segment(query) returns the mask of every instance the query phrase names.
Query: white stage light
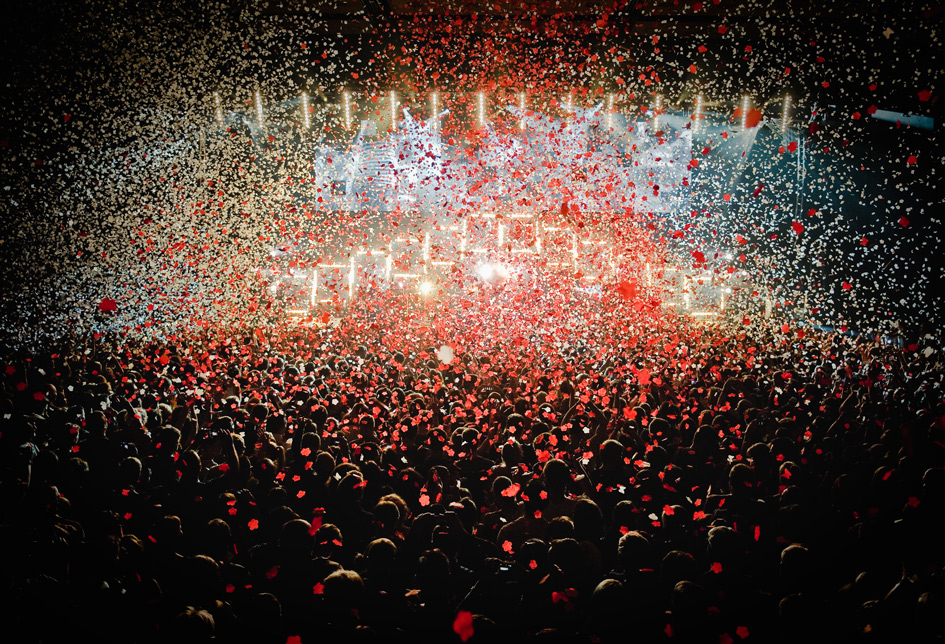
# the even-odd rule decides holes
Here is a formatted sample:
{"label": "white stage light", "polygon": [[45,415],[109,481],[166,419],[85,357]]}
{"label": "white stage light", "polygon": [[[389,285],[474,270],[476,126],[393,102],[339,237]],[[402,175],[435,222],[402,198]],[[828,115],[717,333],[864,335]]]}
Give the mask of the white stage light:
{"label": "white stage light", "polygon": [[348,92],[345,90],[343,90],[344,107],[345,115],[345,125],[346,129],[351,129],[351,120],[350,101]]}
{"label": "white stage light", "polygon": [[611,129],[613,128],[613,94],[610,94],[608,100],[608,128]]}
{"label": "white stage light", "polygon": [[255,94],[258,122],[259,126],[262,127],[263,125],[263,111],[260,92],[257,90]]}
{"label": "white stage light", "polygon": [[693,131],[696,131],[698,128],[702,114],[703,102],[702,96],[698,95],[696,100],[695,121],[693,127]]}
{"label": "white stage light", "polygon": [[747,122],[749,103],[749,98],[746,94],[743,99],[742,110],[742,130],[747,129]]}
{"label": "white stage light", "polygon": [[436,129],[438,128],[438,116],[437,97],[437,93],[433,91],[432,98],[432,110],[433,128]]}
{"label": "white stage light", "polygon": [[489,263],[484,263],[477,267],[477,272],[480,278],[487,281],[492,279],[495,275],[495,266]]}
{"label": "white stage light", "polygon": [[302,96],[303,110],[303,122],[305,129],[308,129],[310,125],[309,116],[308,100],[307,93],[303,92]]}
{"label": "white stage light", "polygon": [[390,98],[391,102],[392,128],[395,132],[397,130],[397,126],[396,121],[397,121],[396,112],[396,108],[397,106],[395,93],[392,89]]}
{"label": "white stage light", "polygon": [[418,286],[418,290],[420,294],[426,296],[432,294],[435,288],[435,286],[432,282],[428,281],[421,281]]}
{"label": "white stage light", "polygon": [[485,125],[485,104],[484,93],[480,92],[478,95],[479,113],[479,119],[480,125]]}
{"label": "white stage light", "polygon": [[786,131],[789,115],[790,97],[785,94],[782,116],[781,128],[780,128],[782,135]]}
{"label": "white stage light", "polygon": [[216,109],[216,116],[218,124],[223,125],[223,116],[221,102],[220,97],[218,92],[214,92],[214,97]]}

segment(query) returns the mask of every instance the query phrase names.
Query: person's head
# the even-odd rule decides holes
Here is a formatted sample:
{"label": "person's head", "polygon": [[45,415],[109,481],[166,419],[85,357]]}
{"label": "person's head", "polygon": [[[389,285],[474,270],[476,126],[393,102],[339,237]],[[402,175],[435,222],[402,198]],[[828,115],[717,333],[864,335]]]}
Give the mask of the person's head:
{"label": "person's head", "polygon": [[387,576],[393,571],[397,557],[398,549],[394,542],[386,538],[379,538],[369,543],[365,551],[366,567],[365,571],[368,578],[380,576]]}
{"label": "person's head", "polygon": [[560,496],[564,494],[572,479],[570,468],[565,462],[559,459],[551,459],[546,462],[542,471],[542,478],[547,488],[550,495],[556,496]]}
{"label": "person's head", "polygon": [[655,566],[653,560],[653,550],[649,541],[640,531],[632,530],[622,535],[618,541],[617,554],[618,560],[622,569],[627,572],[633,572],[648,569],[652,570]]}
{"label": "person's head", "polygon": [[170,629],[174,641],[183,644],[201,644],[214,642],[215,622],[213,616],[209,611],[188,606],[175,617]]}
{"label": "person's head", "polygon": [[619,468],[623,465],[624,449],[624,445],[618,441],[613,439],[608,439],[602,443],[599,451],[599,455],[603,466],[607,468]]}
{"label": "person's head", "polygon": [[342,569],[331,573],[322,581],[324,599],[334,610],[356,611],[360,606],[363,599],[364,589],[364,582],[360,575],[354,571]]}
{"label": "person's head", "polygon": [[286,559],[295,560],[303,560],[312,556],[313,540],[311,532],[311,524],[307,521],[300,519],[292,519],[283,524],[280,533],[278,545],[281,556]]}

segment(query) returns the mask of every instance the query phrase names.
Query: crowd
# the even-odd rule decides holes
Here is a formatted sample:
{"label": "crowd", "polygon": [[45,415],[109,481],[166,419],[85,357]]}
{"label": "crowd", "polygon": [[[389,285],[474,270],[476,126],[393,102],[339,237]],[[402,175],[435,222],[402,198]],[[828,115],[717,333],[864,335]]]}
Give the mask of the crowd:
{"label": "crowd", "polygon": [[16,351],[2,358],[0,552],[5,629],[20,641],[311,643],[325,641],[491,642],[528,640],[552,642],[935,641],[944,638],[945,552],[939,543],[945,499],[945,396],[939,339],[929,337],[901,346],[807,328],[742,320],[704,324],[658,313],[650,306],[562,298],[531,308],[512,295],[455,302],[449,312],[391,298],[352,306],[340,322],[245,330],[152,340],[119,333],[67,339],[42,351]]}

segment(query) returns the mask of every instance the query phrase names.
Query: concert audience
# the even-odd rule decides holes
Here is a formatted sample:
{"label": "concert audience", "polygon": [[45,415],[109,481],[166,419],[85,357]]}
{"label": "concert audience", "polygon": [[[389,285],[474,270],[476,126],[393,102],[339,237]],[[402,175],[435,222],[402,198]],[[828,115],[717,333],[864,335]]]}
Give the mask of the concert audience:
{"label": "concert audience", "polygon": [[[930,641],[944,638],[945,562],[940,523],[945,504],[945,406],[940,346],[931,337],[905,347],[823,331],[722,323],[703,325],[632,309],[575,317],[575,310],[513,312],[471,324],[386,302],[354,308],[340,324],[150,341],[113,334],[87,339],[70,338],[43,352],[9,354],[3,361],[0,413],[2,582],[6,629],[21,641],[177,642],[462,641],[618,642]],[[456,351],[442,360],[446,342]]]}

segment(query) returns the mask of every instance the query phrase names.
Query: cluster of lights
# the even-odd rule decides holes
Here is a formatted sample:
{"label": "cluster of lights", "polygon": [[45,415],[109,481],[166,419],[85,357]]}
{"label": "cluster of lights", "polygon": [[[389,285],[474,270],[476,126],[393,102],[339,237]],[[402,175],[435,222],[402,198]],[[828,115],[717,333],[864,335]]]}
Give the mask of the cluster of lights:
{"label": "cluster of lights", "polygon": [[[345,128],[350,130],[353,124],[352,109],[350,93],[346,89],[342,89],[342,93]],[[477,110],[479,125],[486,125],[486,94],[480,91],[477,95]],[[698,130],[700,122],[704,116],[704,104],[702,94],[696,97],[693,128],[694,132]],[[782,134],[786,131],[790,115],[791,101],[789,96],[784,96],[780,129]],[[439,105],[437,92],[431,92],[432,128],[439,129]],[[391,126],[392,130],[397,131],[397,111],[398,105],[396,91],[390,90]],[[659,131],[659,118],[663,108],[661,95],[656,94],[653,110],[653,131]],[[308,93],[302,92],[303,127],[308,130],[311,125]],[[749,95],[744,95],[741,104],[741,128],[747,129],[750,100]],[[260,126],[264,126],[264,115],[261,94],[258,89],[255,93],[255,102],[257,121]],[[612,129],[614,125],[614,95],[609,93],[607,105],[607,127]],[[219,92],[213,92],[216,121],[223,125],[223,111]],[[520,117],[519,122],[520,129],[524,130],[526,126],[525,111],[526,102],[524,93],[520,93],[519,98]],[[574,113],[573,92],[572,91],[563,100],[567,112]]]}

